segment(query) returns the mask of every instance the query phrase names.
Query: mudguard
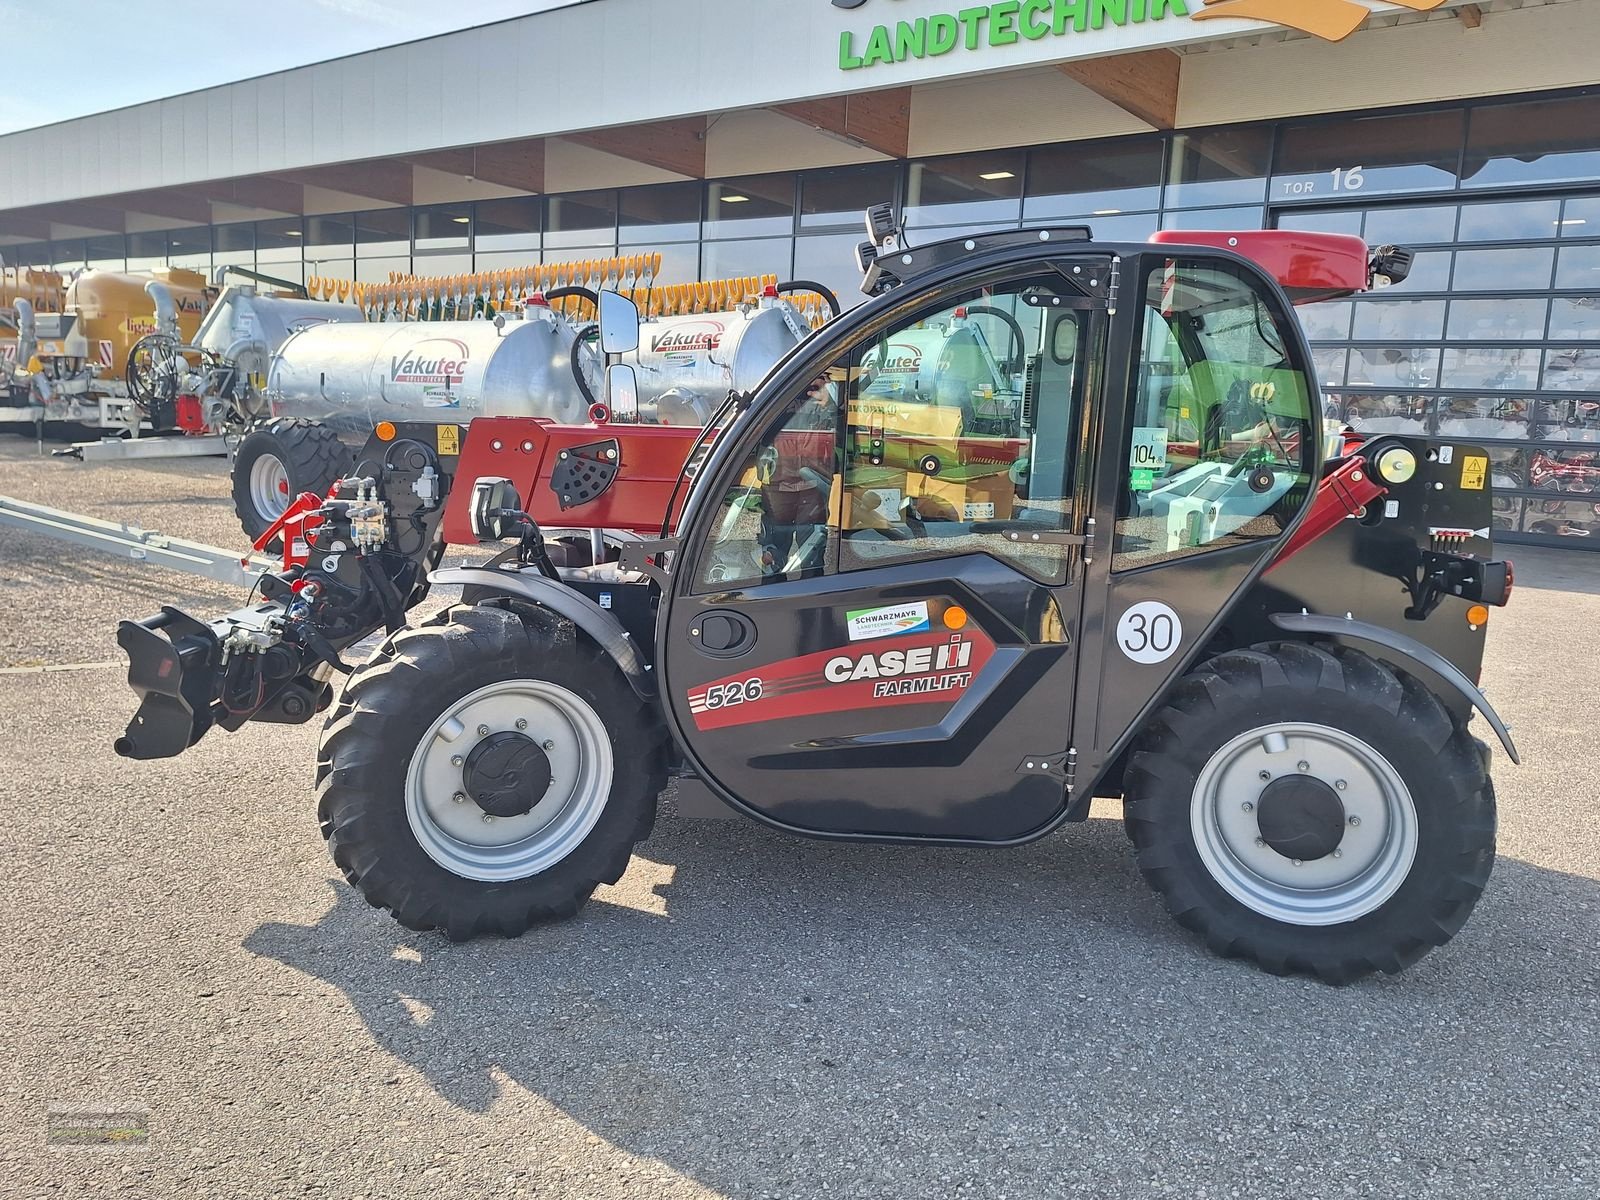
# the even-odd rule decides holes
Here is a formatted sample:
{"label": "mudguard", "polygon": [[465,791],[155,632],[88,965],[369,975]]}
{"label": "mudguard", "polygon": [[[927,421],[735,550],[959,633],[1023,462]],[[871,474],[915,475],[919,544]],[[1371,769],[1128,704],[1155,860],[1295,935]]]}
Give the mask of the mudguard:
{"label": "mudguard", "polygon": [[1274,613],[1269,616],[1273,624],[1290,633],[1340,637],[1377,645],[1412,660],[1432,672],[1456,690],[1491,726],[1514,764],[1520,765],[1520,757],[1513,743],[1509,729],[1473,682],[1443,655],[1413,639],[1386,627],[1351,619],[1306,613]]}
{"label": "mudguard", "polygon": [[643,700],[654,701],[656,694],[654,679],[630,636],[617,618],[584,595],[531,570],[523,571],[484,567],[480,568],[449,568],[432,572],[428,578],[434,584],[472,586],[497,594],[529,601],[570,620],[593,639],[614,661],[638,696]]}

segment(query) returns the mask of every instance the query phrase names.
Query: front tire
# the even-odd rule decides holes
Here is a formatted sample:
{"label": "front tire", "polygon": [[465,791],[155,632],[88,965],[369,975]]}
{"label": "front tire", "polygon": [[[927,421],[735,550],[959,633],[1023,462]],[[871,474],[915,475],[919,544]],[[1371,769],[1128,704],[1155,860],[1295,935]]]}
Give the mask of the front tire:
{"label": "front tire", "polygon": [[1175,917],[1220,955],[1247,958],[1274,974],[1302,973],[1340,984],[1377,971],[1397,973],[1459,932],[1482,892],[1494,862],[1495,809],[1484,749],[1420,683],[1361,653],[1288,643],[1219,656],[1192,672],[1149,723],[1130,760],[1125,783],[1125,819],[1141,871]]}
{"label": "front tire", "polygon": [[571,624],[538,611],[522,614],[494,604],[448,610],[437,624],[401,632],[351,675],[324,729],[317,772],[319,822],[336,864],[372,905],[385,908],[410,929],[441,929],[454,941],[488,932],[515,937],[541,921],[573,915],[600,883],[615,883],[626,870],[634,844],[649,835],[665,774],[661,723],[632,692],[606,655],[578,636]]}

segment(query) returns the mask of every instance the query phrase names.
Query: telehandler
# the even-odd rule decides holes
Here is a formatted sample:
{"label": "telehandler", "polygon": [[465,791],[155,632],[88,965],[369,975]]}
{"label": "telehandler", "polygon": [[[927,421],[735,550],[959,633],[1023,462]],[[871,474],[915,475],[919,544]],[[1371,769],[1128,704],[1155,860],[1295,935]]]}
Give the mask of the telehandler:
{"label": "telehandler", "polygon": [[[875,208],[857,256],[869,300],[803,340],[750,392],[731,392],[702,430],[633,423],[638,311],[618,293],[599,297],[609,424],[574,426],[503,416],[452,426],[384,420],[329,495],[301,494],[260,544],[282,536],[283,570],[260,577],[257,602],[208,622],[171,608],[118,629],[141,705],[116,750],[141,760],[178,754],[213,727],[326,716],[316,767],[318,818],[337,865],[366,898],[411,928],[509,936],[567,914],[624,872],[670,780],[682,811],[730,810],[794,834],[846,841],[1001,847],[1027,843],[1088,815],[1092,796],[1120,796],[1140,869],[1179,921],[1219,953],[1336,982],[1404,968],[1460,930],[1484,887],[1494,858],[1495,807],[1487,747],[1468,728],[1476,712],[1516,762],[1511,735],[1476,687],[1490,610],[1510,597],[1512,567],[1492,557],[1488,455],[1475,445],[1386,437],[1363,441],[1325,425],[1309,350],[1291,306],[1404,280],[1410,253],[1339,236],[1280,232],[1158,234],[1150,244],[1100,244],[1079,227],[993,233],[911,247],[888,207]],[[446,544],[515,540],[485,567],[437,570]],[[405,616],[432,585],[461,585],[462,600],[412,629]],[[388,640],[360,663],[341,653],[380,627]],[[990,464],[971,453],[974,436],[1009,447]],[[982,415],[979,430],[916,410]],[[875,403],[898,362],[893,405]],[[933,356],[907,366],[903,345]]]}

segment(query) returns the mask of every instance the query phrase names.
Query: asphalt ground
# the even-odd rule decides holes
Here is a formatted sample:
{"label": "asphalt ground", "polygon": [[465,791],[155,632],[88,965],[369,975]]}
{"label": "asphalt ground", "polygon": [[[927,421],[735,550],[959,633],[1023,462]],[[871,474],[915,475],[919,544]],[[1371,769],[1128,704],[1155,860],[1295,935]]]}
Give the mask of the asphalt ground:
{"label": "asphalt ground", "polygon": [[[1520,550],[1514,605],[1494,618],[1485,678],[1525,757],[1520,769],[1497,757],[1501,858],[1475,916],[1455,941],[1403,975],[1336,989],[1214,959],[1166,917],[1135,871],[1113,805],[1041,844],[1005,853],[835,846],[791,839],[748,823],[680,820],[669,801],[626,876],[571,921],[522,938],[457,945],[403,930],[341,882],[316,831],[310,787],[315,727],[248,726],[165,763],[128,763],[109,751],[130,710],[113,634],[115,620],[170,602],[220,612],[238,599],[231,590],[0,528],[0,895],[0,1197],[504,1196],[1093,1197],[1593,1197],[1600,1192],[1600,831],[1595,670],[1600,661],[1600,556]],[[0,492],[229,546],[238,543],[220,460],[96,467],[34,458],[32,443],[0,435]],[[142,1149],[47,1148],[47,1111],[61,1105],[147,1108],[149,1136]]]}

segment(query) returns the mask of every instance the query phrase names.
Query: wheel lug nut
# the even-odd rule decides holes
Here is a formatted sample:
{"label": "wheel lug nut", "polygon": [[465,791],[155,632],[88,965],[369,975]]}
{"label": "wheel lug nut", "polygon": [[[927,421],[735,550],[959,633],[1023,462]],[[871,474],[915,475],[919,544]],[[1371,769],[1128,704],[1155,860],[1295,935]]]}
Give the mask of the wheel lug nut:
{"label": "wheel lug nut", "polygon": [[1310,769],[1309,762],[1302,760],[1297,763],[1297,770],[1302,773],[1307,773]]}
{"label": "wheel lug nut", "polygon": [[524,718],[517,718],[515,722],[515,727],[518,731],[527,729],[528,721]]}
{"label": "wheel lug nut", "polygon": [[546,751],[550,751],[556,748],[554,740],[548,739],[542,743],[542,748]]}
{"label": "wheel lug nut", "polygon": [[468,798],[464,792],[456,791],[452,797],[453,802],[457,804],[465,803]]}
{"label": "wheel lug nut", "polygon": [[485,737],[489,735],[491,731],[489,727],[485,724],[480,724],[477,728],[477,735],[480,737]]}
{"label": "wheel lug nut", "polygon": [[1253,811],[1254,806],[1252,802],[1246,801],[1241,804],[1242,811],[1247,813]]}
{"label": "wheel lug nut", "polygon": [[1295,859],[1292,860],[1293,866],[1297,868],[1303,865],[1301,860]]}
{"label": "wheel lug nut", "polygon": [[1348,786],[1346,780],[1338,780],[1335,784],[1336,789],[1340,791],[1346,790]]}
{"label": "wheel lug nut", "polygon": [[1361,823],[1361,818],[1355,815],[1349,816],[1349,824],[1353,827],[1358,827]]}
{"label": "wheel lug nut", "polygon": [[1263,781],[1269,781],[1272,777],[1270,771],[1266,770],[1261,770],[1258,774],[1258,778]]}
{"label": "wheel lug nut", "polygon": [[482,817],[483,823],[488,824],[494,822],[494,815],[485,812]]}
{"label": "wheel lug nut", "polygon": [[1264,848],[1266,845],[1264,838],[1257,837],[1254,843],[1257,848]]}
{"label": "wheel lug nut", "polygon": [[1343,854],[1342,849],[1336,848],[1331,852],[1333,858],[1342,858]]}
{"label": "wheel lug nut", "polygon": [[450,761],[452,766],[459,767],[463,765],[464,761],[463,757],[459,755],[452,756]]}

